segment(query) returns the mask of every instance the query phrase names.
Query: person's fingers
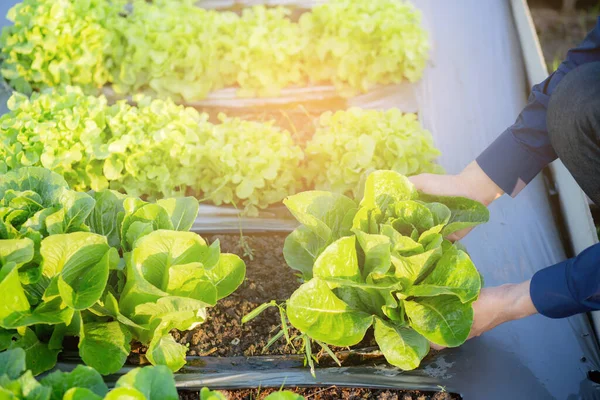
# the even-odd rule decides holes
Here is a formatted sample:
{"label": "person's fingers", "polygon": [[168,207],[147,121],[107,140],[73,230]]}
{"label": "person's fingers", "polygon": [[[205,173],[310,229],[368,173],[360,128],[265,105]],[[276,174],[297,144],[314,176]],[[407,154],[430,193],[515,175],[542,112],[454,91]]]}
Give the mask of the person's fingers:
{"label": "person's fingers", "polygon": [[474,227],[469,227],[471,228],[466,228],[459,231],[455,232],[448,236],[447,235],[447,239],[451,241],[451,242],[455,242],[460,240],[468,234],[473,228]]}

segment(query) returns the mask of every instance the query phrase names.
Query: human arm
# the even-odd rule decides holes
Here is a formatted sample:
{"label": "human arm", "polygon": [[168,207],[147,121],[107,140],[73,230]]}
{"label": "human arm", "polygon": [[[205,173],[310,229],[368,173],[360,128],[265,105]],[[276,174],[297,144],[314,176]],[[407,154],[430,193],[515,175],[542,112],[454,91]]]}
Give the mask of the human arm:
{"label": "human arm", "polygon": [[514,197],[548,164],[556,159],[557,155],[551,145],[546,124],[546,116],[549,99],[556,87],[567,73],[579,66],[591,62],[600,61],[600,16],[594,28],[579,46],[569,51],[565,60],[560,65],[557,70],[546,79],[532,88],[528,103],[519,115],[515,123],[504,131],[477,159],[477,163],[486,174],[505,192]]}

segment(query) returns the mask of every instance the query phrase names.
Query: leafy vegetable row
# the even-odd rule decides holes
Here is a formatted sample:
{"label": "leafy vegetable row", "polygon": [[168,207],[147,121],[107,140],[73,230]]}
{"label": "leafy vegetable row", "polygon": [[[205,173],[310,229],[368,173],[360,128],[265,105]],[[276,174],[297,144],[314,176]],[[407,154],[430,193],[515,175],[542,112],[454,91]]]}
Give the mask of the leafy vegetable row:
{"label": "leafy vegetable row", "polygon": [[320,191],[305,192],[287,198],[284,203],[302,225],[286,238],[283,254],[290,267],[300,272],[305,281],[287,301],[286,310],[290,323],[304,334],[319,342],[337,346],[351,346],[360,343],[369,328],[373,327],[375,339],[388,362],[405,370],[415,369],[429,350],[429,342],[448,347],[460,346],[467,338],[473,321],[472,304],[478,297],[483,281],[468,255],[459,244],[453,244],[444,238],[452,233],[488,221],[489,213],[483,204],[464,198],[431,196],[417,192],[407,178],[393,171],[375,171],[367,178],[361,204],[343,195]]}
{"label": "leafy vegetable row", "polygon": [[192,198],[165,199],[149,203],[108,190],[88,194],[71,190],[60,175],[39,167],[25,167],[0,175],[0,350],[23,348],[26,353],[27,368],[35,375],[52,368],[67,337],[78,337],[79,354],[85,363],[103,374],[114,373],[122,367],[130,352],[130,343],[134,338],[149,347],[145,356],[152,364],[168,366],[172,370],[177,370],[185,364],[186,347],[177,343],[168,332],[173,329],[188,330],[203,322],[206,317],[206,309],[236,290],[245,277],[245,263],[233,254],[221,254],[218,240],[209,246],[199,235],[188,232],[198,213],[198,201]]}
{"label": "leafy vegetable row", "polygon": [[7,104],[12,112],[0,117],[0,173],[24,166],[43,166],[62,175],[74,189],[100,191],[108,188],[132,195],[153,199],[168,196],[192,195],[218,204],[231,204],[245,209],[248,214],[257,214],[257,209],[281,202],[286,196],[297,192],[304,187],[328,189],[357,196],[356,189],[372,169],[393,169],[404,174],[436,171],[440,168],[433,163],[438,154],[430,134],[421,127],[414,114],[404,114],[398,110],[374,111],[355,109],[324,114],[319,120],[315,135],[306,145],[305,151],[295,144],[291,134],[268,123],[246,121],[221,115],[219,124],[208,123],[208,116],[168,101],[136,96],[137,106],[132,106],[123,100],[110,107],[104,97],[86,96],[75,86],[67,89],[33,94],[30,99],[20,94],[13,95]]}
{"label": "leafy vegetable row", "polygon": [[246,9],[240,14],[200,9],[193,0],[157,0],[150,2],[143,0],[91,0],[83,2],[74,0],[25,0],[9,11],[7,18],[15,24],[4,29],[0,38],[1,74],[19,91],[24,93],[61,85],[79,85],[92,92],[110,83],[117,93],[128,94],[141,92],[191,101],[204,98],[210,92],[224,87],[237,86],[241,96],[277,96],[282,88],[310,83],[332,82],[344,96],[366,91],[374,85],[418,80],[424,68],[429,47],[426,33],[421,26],[419,12],[407,3],[394,0],[333,0],[315,7],[301,16],[298,22],[291,21],[288,9],[259,6]]}
{"label": "leafy vegetable row", "polygon": [[[75,400],[79,399],[92,400],[120,400],[124,399],[147,400],[178,400],[179,398],[172,372],[167,368],[163,366],[136,368],[130,371],[118,379],[111,391],[105,383],[100,374],[92,368],[80,365],[70,372],[54,371],[38,381],[33,376],[32,371],[27,370],[25,350],[18,348],[0,354],[0,398],[8,400]],[[304,398],[291,392],[276,392],[268,396],[264,400],[301,400]],[[199,400],[228,400],[222,393],[203,388],[199,396]]]}

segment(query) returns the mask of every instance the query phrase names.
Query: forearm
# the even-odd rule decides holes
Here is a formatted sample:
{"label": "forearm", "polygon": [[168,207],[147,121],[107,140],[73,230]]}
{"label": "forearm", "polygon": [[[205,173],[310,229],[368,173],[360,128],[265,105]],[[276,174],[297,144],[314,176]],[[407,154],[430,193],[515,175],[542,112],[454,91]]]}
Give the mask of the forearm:
{"label": "forearm", "polygon": [[487,206],[503,194],[504,192],[482,169],[476,161],[473,161],[458,175],[461,185],[465,186],[466,192],[470,194],[470,197],[481,202]]}
{"label": "forearm", "polygon": [[504,304],[505,308],[504,317],[506,321],[516,320],[538,313],[533,303],[530,293],[530,280],[517,284],[510,284],[504,285],[506,288],[506,295]]}

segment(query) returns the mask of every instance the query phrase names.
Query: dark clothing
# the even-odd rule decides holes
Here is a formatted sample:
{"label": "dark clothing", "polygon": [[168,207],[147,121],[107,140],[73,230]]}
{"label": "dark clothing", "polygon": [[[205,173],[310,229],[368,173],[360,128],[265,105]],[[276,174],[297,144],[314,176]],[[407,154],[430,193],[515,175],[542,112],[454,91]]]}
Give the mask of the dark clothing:
{"label": "dark clothing", "polygon": [[[596,204],[600,204],[600,61],[578,67],[569,73],[556,88],[550,100],[548,108],[547,123],[550,142],[559,157],[584,191]],[[585,250],[578,256],[537,272],[531,282],[531,296],[537,310],[544,315],[555,318],[565,317],[582,312],[600,309],[600,243]]]}
{"label": "dark clothing", "polygon": [[587,36],[580,46],[569,51],[565,60],[554,73],[549,76],[545,81],[533,86],[528,104],[517,118],[516,122],[499,136],[477,159],[477,163],[490,178],[506,193],[514,197],[530,181],[548,164],[556,159],[557,155],[550,142],[546,121],[547,110],[550,97],[559,83],[570,71],[583,64],[594,62],[600,62],[600,16],[595,27]]}
{"label": "dark clothing", "polygon": [[[501,188],[513,197],[549,163],[559,157],[585,192],[596,204],[600,205],[600,16],[595,26],[580,46],[569,51],[565,60],[554,73],[541,83],[533,87],[528,104],[521,113],[514,124],[503,133],[477,158],[477,162],[484,172]],[[532,277],[530,293],[535,307],[541,314],[553,318],[561,318],[583,312],[600,309],[600,244],[589,248],[576,257],[539,271]]]}

